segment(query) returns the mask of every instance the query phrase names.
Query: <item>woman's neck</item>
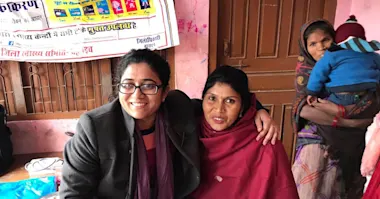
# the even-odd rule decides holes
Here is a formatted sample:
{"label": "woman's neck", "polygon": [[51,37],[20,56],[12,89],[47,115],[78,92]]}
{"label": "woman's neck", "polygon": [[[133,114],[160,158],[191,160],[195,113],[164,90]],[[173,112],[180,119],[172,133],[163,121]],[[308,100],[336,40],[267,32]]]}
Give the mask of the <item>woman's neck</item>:
{"label": "woman's neck", "polygon": [[138,128],[138,129],[142,130],[146,130],[152,128],[154,125],[155,120],[156,116],[156,114],[153,115],[143,119],[140,119],[136,120],[136,124]]}

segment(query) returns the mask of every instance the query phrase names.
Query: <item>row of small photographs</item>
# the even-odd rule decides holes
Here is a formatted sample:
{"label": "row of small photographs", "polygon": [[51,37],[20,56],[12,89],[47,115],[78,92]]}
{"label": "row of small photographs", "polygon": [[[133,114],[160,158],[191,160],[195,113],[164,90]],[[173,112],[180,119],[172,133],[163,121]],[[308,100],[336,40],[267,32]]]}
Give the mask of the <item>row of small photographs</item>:
{"label": "row of small photographs", "polygon": [[[96,2],[96,6],[99,14],[102,15],[107,15],[111,14],[109,8],[107,1],[108,0],[101,0]],[[112,0],[111,2],[114,15],[115,14],[120,14],[124,13],[121,0]],[[135,0],[125,0],[125,1],[127,12],[137,11],[138,9]],[[87,16],[95,15],[95,10],[93,5],[82,6],[84,15]],[[82,13],[80,8],[69,8],[68,10],[70,14],[70,16],[75,17],[82,16]],[[54,9],[54,13],[56,17],[68,17],[67,13],[65,9]],[[146,9],[151,8],[151,6],[149,2],[149,0],[139,0],[140,2],[140,9],[142,10]]]}

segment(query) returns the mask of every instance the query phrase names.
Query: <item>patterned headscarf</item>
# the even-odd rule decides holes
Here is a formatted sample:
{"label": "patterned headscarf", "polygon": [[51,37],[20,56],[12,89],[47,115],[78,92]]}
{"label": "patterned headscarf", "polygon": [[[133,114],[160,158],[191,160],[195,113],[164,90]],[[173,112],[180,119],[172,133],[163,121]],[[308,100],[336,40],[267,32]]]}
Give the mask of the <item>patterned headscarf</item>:
{"label": "patterned headscarf", "polygon": [[293,104],[292,116],[293,120],[293,130],[297,133],[300,129],[302,127],[306,124],[306,120],[300,118],[299,114],[302,108],[306,103],[306,99],[307,95],[306,92],[306,88],[309,78],[311,72],[316,62],[307,50],[307,43],[305,39],[305,34],[308,28],[312,25],[316,23],[325,23],[329,30],[325,30],[326,34],[332,34],[331,37],[334,38],[335,34],[334,28],[331,23],[323,19],[317,19],[308,22],[301,27],[301,32],[299,42],[300,55],[299,55],[296,67],[295,88],[296,92],[296,96],[295,100]]}

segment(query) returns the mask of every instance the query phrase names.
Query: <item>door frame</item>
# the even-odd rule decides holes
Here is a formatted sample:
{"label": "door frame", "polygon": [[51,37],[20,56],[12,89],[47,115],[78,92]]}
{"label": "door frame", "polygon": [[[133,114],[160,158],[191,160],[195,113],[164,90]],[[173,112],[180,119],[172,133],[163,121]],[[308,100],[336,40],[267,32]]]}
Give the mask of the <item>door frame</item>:
{"label": "door frame", "polygon": [[[209,0],[209,57],[208,74],[209,74],[216,69],[218,62],[218,20],[219,4],[219,0]],[[325,4],[325,11],[323,18],[327,19],[331,22],[335,22],[335,17],[337,5],[337,0],[327,0]],[[312,0],[307,0],[310,1]]]}
{"label": "door frame", "polygon": [[209,59],[208,74],[209,74],[216,69],[218,60],[218,22],[219,0],[209,0]]}

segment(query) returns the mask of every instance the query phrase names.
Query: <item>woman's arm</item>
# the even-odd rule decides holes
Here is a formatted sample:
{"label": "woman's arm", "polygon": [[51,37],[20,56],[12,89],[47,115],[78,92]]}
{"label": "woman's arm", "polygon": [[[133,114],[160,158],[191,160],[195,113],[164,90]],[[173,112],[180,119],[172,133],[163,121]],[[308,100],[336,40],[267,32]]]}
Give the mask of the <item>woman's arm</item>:
{"label": "woman's arm", "polygon": [[195,99],[191,99],[191,102],[194,109],[194,113],[196,118],[201,117],[203,115],[202,104],[202,100],[194,98]]}
{"label": "woman's arm", "polygon": [[338,126],[353,128],[357,128],[366,129],[372,122],[372,120],[370,119],[342,119],[342,118],[338,120]]}
{"label": "woman's arm", "polygon": [[258,142],[261,138],[265,138],[263,140],[263,145],[265,145],[269,142],[270,142],[274,145],[280,134],[280,128],[269,114],[269,110],[265,109],[258,99],[256,99],[256,108],[257,112],[255,116],[255,124],[259,133],[259,134],[256,139]]}
{"label": "woman's arm", "polygon": [[330,115],[323,111],[313,107],[306,104],[306,105],[303,106],[300,112],[300,117],[318,124],[325,125],[331,125],[334,118],[334,116]]}
{"label": "woman's arm", "polygon": [[[338,113],[339,109],[337,105],[327,100],[319,99],[318,98],[318,102],[314,102],[312,106],[306,105],[301,109],[300,116],[305,119],[321,125],[332,125],[335,117]],[[366,128],[371,124],[372,120],[373,119],[349,119],[339,118],[338,121],[337,125],[342,127],[359,128]]]}
{"label": "woman's arm", "polygon": [[267,111],[268,113],[268,110],[263,107],[263,106],[257,98],[256,100],[256,110],[258,111],[263,109]]}
{"label": "woman's arm", "polygon": [[265,138],[263,140],[263,145],[265,145],[269,142],[274,145],[277,140],[279,139],[280,133],[280,129],[276,122],[274,120],[269,114],[266,109],[260,109],[262,110],[258,110],[255,116],[255,124],[259,133],[259,134],[256,138],[257,141],[261,140],[261,138]]}

